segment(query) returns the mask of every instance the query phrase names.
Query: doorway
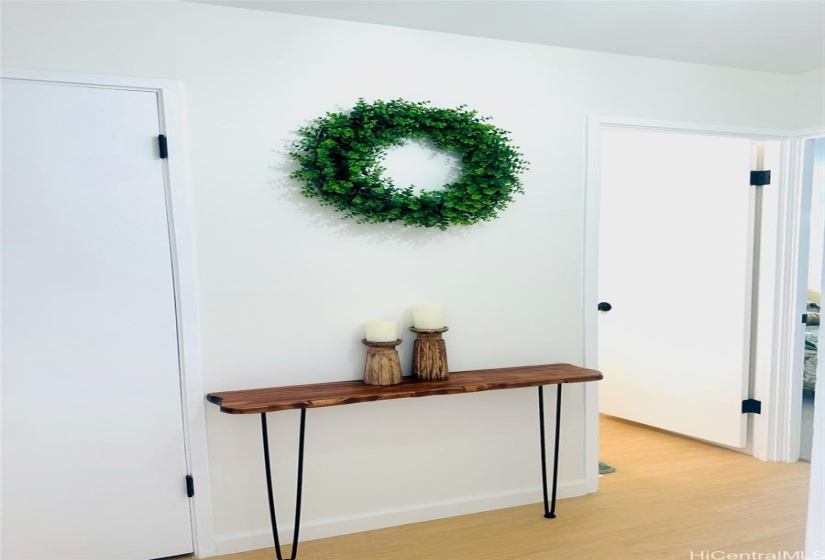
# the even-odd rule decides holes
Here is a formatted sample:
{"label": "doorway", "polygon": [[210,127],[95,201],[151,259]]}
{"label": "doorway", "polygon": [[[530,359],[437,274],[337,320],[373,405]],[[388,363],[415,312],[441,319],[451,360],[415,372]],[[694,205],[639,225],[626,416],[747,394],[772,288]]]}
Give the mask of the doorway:
{"label": "doorway", "polygon": [[[598,369],[598,234],[601,131],[611,127],[737,137],[781,143],[780,172],[771,174],[778,187],[762,191],[762,233],[757,296],[758,309],[754,372],[749,384],[749,395],[761,400],[761,414],[748,414],[748,445],[744,451],[763,461],[793,463],[799,460],[799,444],[804,330],[800,318],[805,310],[806,272],[800,266],[800,259],[807,260],[807,246],[805,190],[806,175],[810,170],[802,164],[811,159],[801,157],[814,149],[811,140],[825,137],[825,128],[792,131],[702,125],[595,116],[589,118],[584,261],[584,302],[585,366]],[[817,538],[822,518],[821,481],[812,470],[808,523],[808,550],[819,550]],[[594,421],[588,424],[586,454],[588,469],[588,489],[595,492],[598,488],[598,424]],[[599,387],[585,387],[585,404],[588,419],[598,418]],[[814,444],[813,463],[821,458],[818,436]],[[821,412],[813,421],[818,422],[822,417]]]}
{"label": "doorway", "polygon": [[[600,408],[602,413],[733,447],[746,446],[746,423],[740,407],[748,392],[753,257],[754,194],[748,186],[752,146],[750,139],[608,128],[602,134],[599,276],[599,298],[613,307],[599,313],[599,363],[606,376],[600,391]],[[691,173],[679,172],[680,164],[689,166]]]}
{"label": "doorway", "polygon": [[[742,413],[742,402],[749,396],[751,331],[757,317],[754,305],[756,258],[760,212],[758,187],[750,186],[756,151],[765,147],[746,138],[613,128],[602,131],[599,236],[599,299],[604,300],[599,316],[599,366],[606,375],[600,391],[601,413],[740,449],[747,445],[746,418]],[[779,153],[772,145],[771,156]]]}
{"label": "doorway", "polygon": [[[775,186],[779,181],[784,134],[773,131],[719,128],[594,117],[591,121],[588,148],[588,180],[585,289],[587,352],[587,363],[604,371],[605,379],[598,390],[603,413],[750,452],[749,417],[742,413],[743,402],[753,396],[755,359],[750,324],[761,319],[754,311],[760,296],[758,256],[773,251],[775,219],[767,218],[765,239],[758,237],[763,187],[751,187],[751,170],[772,168]],[[606,172],[624,175],[603,193]],[[775,194],[769,194],[767,204],[774,204]]]}
{"label": "doorway", "polygon": [[803,229],[807,230],[808,245],[807,250],[807,259],[801,259],[801,276],[806,280],[805,285],[806,306],[804,315],[805,331],[802,370],[802,399],[800,429],[800,460],[810,462],[812,449],[814,408],[818,362],[818,350],[820,343],[820,327],[823,302],[822,294],[823,278],[823,260],[825,236],[825,137],[807,139],[803,155],[802,168],[803,196],[809,203],[806,209],[807,219],[803,221]]}
{"label": "doorway", "polygon": [[192,514],[185,478],[192,466],[184,430],[194,416],[185,414],[182,398],[181,299],[188,303],[189,292],[181,289],[179,245],[171,242],[170,195],[166,188],[168,173],[158,151],[159,126],[164,122],[159,91],[3,77],[3,396],[3,554],[15,558],[153,558],[193,552]]}

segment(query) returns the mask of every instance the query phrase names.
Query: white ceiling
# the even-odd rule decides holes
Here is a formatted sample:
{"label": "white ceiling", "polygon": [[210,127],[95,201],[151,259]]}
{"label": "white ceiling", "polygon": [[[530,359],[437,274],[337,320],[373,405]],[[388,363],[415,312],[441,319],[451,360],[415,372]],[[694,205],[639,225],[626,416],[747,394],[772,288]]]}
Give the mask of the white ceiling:
{"label": "white ceiling", "polygon": [[361,22],[523,42],[755,70],[794,74],[825,68],[825,0],[660,0],[656,1],[538,0],[266,0],[192,0],[210,4]]}

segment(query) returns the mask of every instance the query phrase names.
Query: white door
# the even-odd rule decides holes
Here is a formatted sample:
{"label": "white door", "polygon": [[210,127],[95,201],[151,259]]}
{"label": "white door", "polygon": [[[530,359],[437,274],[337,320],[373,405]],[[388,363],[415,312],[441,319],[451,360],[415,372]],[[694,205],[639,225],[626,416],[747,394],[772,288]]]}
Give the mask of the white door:
{"label": "white door", "polygon": [[738,448],[746,445],[746,417],[740,410],[748,390],[748,354],[750,349],[752,189],[749,185],[753,143],[747,139],[615,129],[602,130],[598,299],[612,305],[612,310],[599,312],[599,367],[606,377],[600,384],[600,411],[606,414]]}
{"label": "white door", "polygon": [[162,160],[157,155],[159,116],[157,94],[150,92],[2,80],[2,554],[12,560],[145,560],[193,551],[186,477],[174,288]]}

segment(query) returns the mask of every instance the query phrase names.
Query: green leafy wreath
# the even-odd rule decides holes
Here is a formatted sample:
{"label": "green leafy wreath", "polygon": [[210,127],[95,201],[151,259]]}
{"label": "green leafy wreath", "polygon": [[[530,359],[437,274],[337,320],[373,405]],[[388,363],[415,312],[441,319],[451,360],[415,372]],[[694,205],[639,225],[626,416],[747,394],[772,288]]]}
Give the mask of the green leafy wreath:
{"label": "green leafy wreath", "polygon": [[[507,137],[509,133],[488,123],[490,117],[481,117],[463,105],[455,109],[433,108],[426,102],[411,102],[401,99],[368,103],[360,98],[349,113],[328,113],[298,131],[300,139],[293,144],[290,154],[300,165],[290,176],[303,182],[301,193],[309,198],[319,198],[322,205],[328,205],[361,223],[372,223],[401,221],[407,226],[446,228],[450,225],[468,225],[495,218],[513,199],[513,194],[524,192],[518,175],[529,166]],[[382,159],[388,148],[403,145],[407,139],[429,138],[437,148],[458,154],[463,164],[460,178],[436,190],[428,190],[415,195],[412,185],[399,188],[383,174]]]}

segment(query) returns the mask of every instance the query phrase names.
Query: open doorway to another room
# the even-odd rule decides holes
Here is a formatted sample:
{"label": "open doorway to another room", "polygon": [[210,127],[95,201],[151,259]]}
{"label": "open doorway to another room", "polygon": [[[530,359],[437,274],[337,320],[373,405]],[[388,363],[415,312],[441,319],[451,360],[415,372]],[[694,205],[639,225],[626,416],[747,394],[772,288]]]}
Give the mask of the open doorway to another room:
{"label": "open doorway to another room", "polygon": [[803,391],[800,448],[800,460],[810,462],[813,434],[814,398],[816,387],[817,357],[820,327],[820,315],[823,304],[822,289],[823,253],[825,246],[825,137],[809,140],[814,148],[806,153],[805,174],[810,180],[810,201],[808,216],[809,224],[809,235],[807,287],[807,304],[805,322],[804,360],[802,386]]}
{"label": "open doorway to another room", "polygon": [[[774,241],[768,233],[762,242],[763,186],[752,178],[752,170],[781,169],[781,140],[749,134],[612,126],[605,126],[599,131],[598,242],[598,316],[597,327],[598,368],[606,375],[599,387],[599,410],[604,414],[752,453],[744,401],[751,396],[755,377],[759,257]],[[678,171],[688,165],[691,173]]]}

